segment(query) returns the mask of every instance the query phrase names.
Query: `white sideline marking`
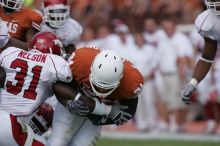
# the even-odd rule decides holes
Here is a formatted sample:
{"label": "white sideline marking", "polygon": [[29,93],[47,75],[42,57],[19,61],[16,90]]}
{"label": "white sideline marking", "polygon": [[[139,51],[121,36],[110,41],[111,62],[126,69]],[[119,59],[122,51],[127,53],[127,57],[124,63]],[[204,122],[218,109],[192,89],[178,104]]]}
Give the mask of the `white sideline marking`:
{"label": "white sideline marking", "polygon": [[139,133],[117,132],[109,132],[104,131],[102,134],[103,138],[117,139],[134,140],[170,140],[193,141],[207,141],[220,142],[220,135],[213,135],[195,134],[188,134],[170,133]]}

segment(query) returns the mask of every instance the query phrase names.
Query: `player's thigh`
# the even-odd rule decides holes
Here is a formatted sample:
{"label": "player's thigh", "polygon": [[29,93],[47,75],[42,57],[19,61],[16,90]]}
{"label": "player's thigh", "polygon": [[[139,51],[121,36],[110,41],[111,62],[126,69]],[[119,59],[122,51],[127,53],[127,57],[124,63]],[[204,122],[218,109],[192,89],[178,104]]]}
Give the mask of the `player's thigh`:
{"label": "player's thigh", "polygon": [[91,121],[90,120],[86,120],[82,126],[74,136],[72,140],[71,139],[71,143],[67,146],[95,146],[101,135],[100,133],[101,131],[101,126],[97,126],[93,125]]}
{"label": "player's thigh", "polygon": [[14,138],[11,121],[10,114],[4,111],[0,110],[0,146],[19,146],[15,140]]}
{"label": "player's thigh", "polygon": [[48,146],[55,146],[53,145],[60,146],[64,146],[68,144],[74,134],[81,126],[84,120],[84,118],[82,117],[80,117],[69,112],[64,106],[59,103],[58,103],[55,109],[54,117],[53,120],[53,124],[52,128],[51,135],[48,141]]}

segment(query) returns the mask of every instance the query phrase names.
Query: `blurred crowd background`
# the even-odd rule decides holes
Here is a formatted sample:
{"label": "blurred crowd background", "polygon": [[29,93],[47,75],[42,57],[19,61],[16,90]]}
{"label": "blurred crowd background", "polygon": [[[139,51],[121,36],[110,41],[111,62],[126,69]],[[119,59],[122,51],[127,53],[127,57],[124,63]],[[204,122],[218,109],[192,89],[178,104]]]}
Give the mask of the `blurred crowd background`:
{"label": "blurred crowd background", "polygon": [[[203,38],[198,34],[194,28],[194,21],[199,14],[206,9],[204,1],[200,0],[70,0],[71,10],[71,17],[80,22],[84,29],[82,36],[76,45],[78,47],[100,47],[104,49],[111,49],[120,53],[120,55],[129,60],[140,70],[145,80],[145,84],[139,98],[139,103],[135,119],[133,121],[140,132],[159,131],[181,132],[185,131],[187,122],[192,121],[204,121],[207,125],[203,128],[204,133],[212,134],[216,132],[220,115],[220,107],[219,103],[220,85],[220,59],[218,55],[211,71],[204,81],[199,85],[196,94],[193,95],[193,103],[189,106],[184,106],[180,99],[181,91],[192,75],[195,64],[199,58],[204,45]],[[25,5],[40,10],[40,0],[26,0]]]}

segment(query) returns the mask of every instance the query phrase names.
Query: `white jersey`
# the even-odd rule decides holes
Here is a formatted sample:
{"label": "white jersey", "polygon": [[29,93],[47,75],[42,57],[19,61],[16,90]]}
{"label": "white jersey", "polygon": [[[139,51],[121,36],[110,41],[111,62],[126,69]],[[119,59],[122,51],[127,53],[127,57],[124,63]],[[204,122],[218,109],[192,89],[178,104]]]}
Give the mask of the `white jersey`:
{"label": "white jersey", "polygon": [[220,23],[220,16],[214,15],[212,14],[211,10],[207,10],[205,11],[198,16],[195,21],[196,31],[197,29],[198,33],[204,37],[207,37],[213,40],[220,41],[220,31],[219,27]]}
{"label": "white jersey", "polygon": [[71,71],[70,71],[68,63],[61,57],[56,55],[50,54],[44,54],[36,50],[26,51],[19,49],[20,48],[9,47],[0,54],[0,64],[5,70],[7,74],[6,78],[5,85],[0,94],[0,109],[4,110],[14,115],[29,115],[35,111],[47,98],[52,96],[53,94],[52,88],[52,84],[57,81],[70,82],[72,79]]}
{"label": "white jersey", "polygon": [[79,39],[81,34],[83,30],[82,26],[76,21],[74,19],[70,18],[66,20],[66,21],[60,28],[54,29],[45,24],[42,25],[41,31],[49,31],[55,33],[63,42],[65,46],[67,46],[71,44],[73,44]]}

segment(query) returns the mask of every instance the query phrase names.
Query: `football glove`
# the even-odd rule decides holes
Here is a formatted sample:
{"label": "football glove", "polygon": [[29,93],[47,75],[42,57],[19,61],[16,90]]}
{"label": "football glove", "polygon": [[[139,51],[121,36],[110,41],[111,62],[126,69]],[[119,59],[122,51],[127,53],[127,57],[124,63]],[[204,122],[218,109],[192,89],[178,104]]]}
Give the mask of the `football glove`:
{"label": "football glove", "polygon": [[195,86],[191,84],[187,84],[185,88],[182,93],[182,97],[181,95],[182,101],[186,104],[190,104],[191,102],[190,97],[195,90],[196,90],[196,87]]}
{"label": "football glove", "polygon": [[71,113],[81,116],[85,116],[89,114],[90,110],[88,106],[85,105],[82,101],[78,100],[74,100],[70,101],[67,105],[67,107]]}
{"label": "football glove", "polygon": [[129,121],[132,117],[132,115],[130,113],[123,111],[129,107],[125,106],[119,105],[114,105],[113,104],[112,109],[109,115],[108,116],[117,126],[120,125],[121,125]]}

